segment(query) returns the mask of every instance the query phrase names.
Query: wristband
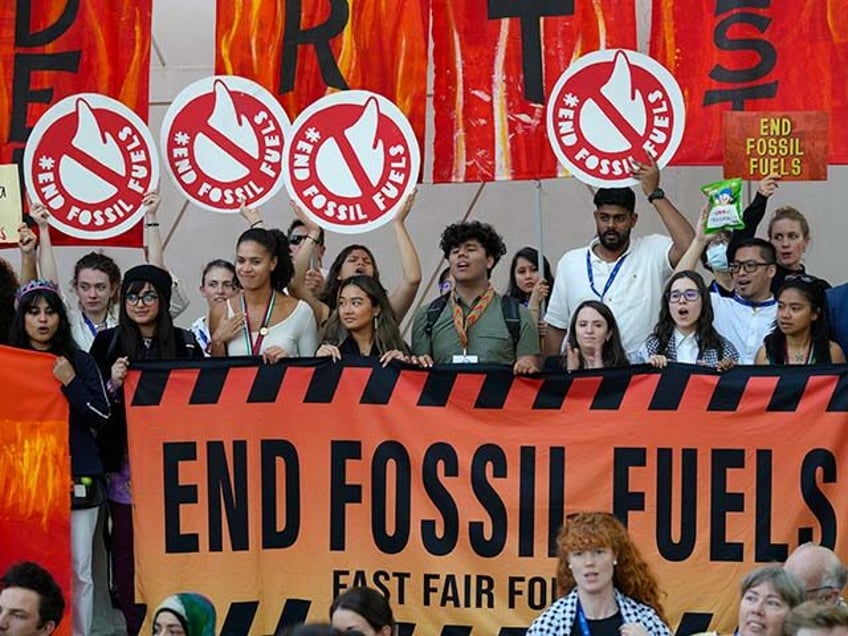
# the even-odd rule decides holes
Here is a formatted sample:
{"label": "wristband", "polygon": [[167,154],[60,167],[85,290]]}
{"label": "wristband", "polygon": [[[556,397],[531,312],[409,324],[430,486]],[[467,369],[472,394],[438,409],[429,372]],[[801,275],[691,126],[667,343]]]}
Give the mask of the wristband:
{"label": "wristband", "polygon": [[254,228],[259,225],[264,223],[264,222],[261,218],[260,220],[254,221],[254,222],[250,224],[250,228]]}
{"label": "wristband", "polygon": [[652,203],[657,200],[664,199],[666,195],[662,188],[657,187],[654,191],[649,194],[647,198],[650,203]]}
{"label": "wristband", "polygon": [[147,222],[146,224],[145,222],[145,227],[158,227],[161,225],[157,222]]}

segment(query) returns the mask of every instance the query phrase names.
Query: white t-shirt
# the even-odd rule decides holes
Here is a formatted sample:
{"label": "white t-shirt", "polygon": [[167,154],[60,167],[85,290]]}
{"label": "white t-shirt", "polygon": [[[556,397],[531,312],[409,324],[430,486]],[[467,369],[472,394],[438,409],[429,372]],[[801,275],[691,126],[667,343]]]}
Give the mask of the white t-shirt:
{"label": "white t-shirt", "polygon": [[714,314],[714,326],[716,330],[730,341],[736,348],[740,355],[739,364],[754,364],[757,351],[762,344],[765,337],[772,329],[777,317],[777,302],[773,297],[761,303],[753,303],[735,295],[731,297],[724,297],[716,293],[710,293]]}
{"label": "white t-shirt", "polygon": [[[592,249],[599,241],[595,237],[588,247],[571,250],[562,257],[557,266],[555,283],[545,318],[546,322],[559,329],[567,330],[570,324],[572,313],[584,300],[600,300],[609,306],[618,324],[623,346],[629,358],[636,359],[640,347],[651,332],[658,318],[664,286],[673,270],[669,260],[669,254],[673,244],[670,237],[654,234],[631,239],[629,248],[616,262],[610,263],[599,258]],[[587,266],[588,253],[593,280],[592,286]]]}

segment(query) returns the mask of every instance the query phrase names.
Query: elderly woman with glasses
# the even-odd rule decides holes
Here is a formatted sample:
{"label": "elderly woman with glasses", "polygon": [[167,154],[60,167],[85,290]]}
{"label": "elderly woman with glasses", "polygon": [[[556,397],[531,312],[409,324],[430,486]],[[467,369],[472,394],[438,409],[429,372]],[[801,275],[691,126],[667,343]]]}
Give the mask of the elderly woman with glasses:
{"label": "elderly woman with glasses", "polygon": [[739,355],[733,344],[717,332],[712,324],[714,318],[710,295],[702,277],[696,272],[685,270],[673,275],[666,284],[659,319],[652,334],[647,339],[642,350],[642,358],[654,367],[664,368],[669,361],[710,366],[720,371],[730,368],[739,361]]}
{"label": "elderly woman with glasses", "polygon": [[841,364],[846,362],[845,354],[839,345],[830,339],[829,311],[827,305],[826,291],[828,284],[820,279],[804,274],[789,274],[777,292],[777,322],[756,354],[755,363],[761,365],[780,365]]}
{"label": "elderly woman with glasses", "polygon": [[124,276],[121,288],[118,326],[99,332],[92,345],[91,353],[107,381],[106,387],[113,404],[111,422],[98,439],[103,463],[109,479],[107,495],[112,523],[112,551],[119,606],[126,620],[127,632],[131,636],[138,633],[143,617],[136,609],[134,597],[134,582],[132,504],[127,446],[126,413],[124,407],[123,384],[131,362],[142,360],[186,358],[202,358],[203,354],[191,332],[174,327],[168,308],[171,299],[172,281],[167,271],[151,265],[139,265],[128,270]]}

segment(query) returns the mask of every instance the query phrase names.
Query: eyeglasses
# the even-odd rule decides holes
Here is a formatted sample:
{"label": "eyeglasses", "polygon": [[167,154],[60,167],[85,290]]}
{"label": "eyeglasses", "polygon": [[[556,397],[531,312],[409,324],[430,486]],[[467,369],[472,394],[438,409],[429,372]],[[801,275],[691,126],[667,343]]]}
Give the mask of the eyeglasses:
{"label": "eyeglasses", "polygon": [[669,302],[678,303],[683,299],[689,302],[696,302],[700,297],[700,292],[696,289],[687,289],[685,290],[674,290],[669,293]]}
{"label": "eyeglasses", "polygon": [[822,586],[806,589],[805,591],[807,599],[825,598],[831,594],[834,590],[838,591],[838,589],[832,586]]}
{"label": "eyeglasses", "polygon": [[288,237],[288,242],[292,245],[298,245],[306,239],[308,235],[304,234],[293,234]]}
{"label": "eyeglasses", "polygon": [[747,273],[753,273],[760,267],[767,267],[773,263],[771,263],[752,261],[739,262],[735,261],[729,265],[729,271],[732,273],[737,273],[741,270]]}
{"label": "eyeglasses", "polygon": [[144,306],[149,306],[155,303],[159,298],[158,294],[153,291],[148,291],[141,294],[133,293],[128,293],[126,296],[126,301],[130,304],[135,306],[141,302]]}

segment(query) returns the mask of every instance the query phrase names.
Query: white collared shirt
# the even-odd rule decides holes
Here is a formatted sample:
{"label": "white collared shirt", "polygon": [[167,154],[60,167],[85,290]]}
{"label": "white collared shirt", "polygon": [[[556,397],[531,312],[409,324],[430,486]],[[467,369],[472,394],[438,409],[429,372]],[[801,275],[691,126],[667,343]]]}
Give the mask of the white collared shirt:
{"label": "white collared shirt", "polygon": [[[618,324],[624,349],[631,360],[636,359],[640,347],[651,332],[658,318],[665,284],[673,269],[669,261],[669,254],[673,244],[668,236],[654,234],[644,237],[632,238],[629,249],[613,264],[603,260],[591,249],[599,242],[596,236],[589,246],[568,251],[558,262],[554,287],[545,318],[546,322],[559,329],[568,330],[572,313],[580,303],[586,300],[601,300],[610,307]],[[589,254],[596,293],[590,283],[586,262],[587,249]],[[603,291],[614,269],[620,261],[621,265],[614,280],[605,293]]]}
{"label": "white collared shirt", "polygon": [[740,356],[739,363],[749,365],[754,363],[757,351],[762,344],[765,337],[773,329],[777,316],[777,301],[772,297],[768,300],[761,303],[753,303],[737,296],[725,297],[713,292],[711,298],[714,314],[714,328],[735,346]]}
{"label": "white collared shirt", "polygon": [[676,361],[681,363],[696,364],[698,359],[699,348],[695,331],[687,335],[685,335],[675,328],[674,333],[676,357]]}

